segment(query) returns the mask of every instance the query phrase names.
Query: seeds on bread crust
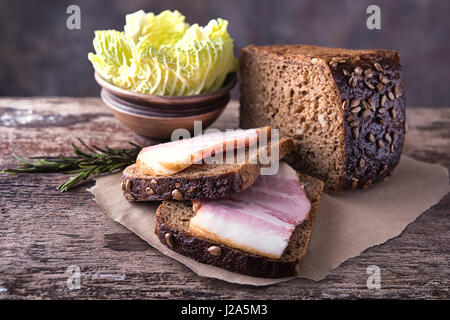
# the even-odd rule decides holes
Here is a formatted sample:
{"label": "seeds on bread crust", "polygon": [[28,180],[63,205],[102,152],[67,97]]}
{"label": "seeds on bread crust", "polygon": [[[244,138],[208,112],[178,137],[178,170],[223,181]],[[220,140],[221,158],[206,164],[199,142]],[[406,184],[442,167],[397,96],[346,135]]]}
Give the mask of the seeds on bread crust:
{"label": "seeds on bread crust", "polygon": [[130,179],[127,179],[125,185],[125,190],[128,191],[131,189],[131,185],[132,183]]}
{"label": "seeds on bread crust", "polygon": [[359,162],[359,166],[361,169],[365,167],[365,160],[362,158],[360,158]]}
{"label": "seeds on bread crust", "polygon": [[352,108],[358,106],[360,103],[360,99],[356,99],[358,98],[354,99],[353,99],[350,104],[350,108]]}
{"label": "seeds on bread crust", "polygon": [[393,142],[395,142],[397,136],[395,132],[391,132],[392,143]]}
{"label": "seeds on bread crust", "polygon": [[384,136],[385,141],[388,143],[388,144],[392,142],[392,139],[390,134],[388,133],[387,132]]}
{"label": "seeds on bread crust", "polygon": [[381,99],[380,100],[380,105],[382,108],[385,104],[387,99],[386,96],[386,95],[382,95]]}
{"label": "seeds on bread crust", "polygon": [[387,108],[383,107],[382,107],[378,109],[378,113],[380,114],[384,114],[387,110]]}
{"label": "seeds on bread crust", "polygon": [[195,188],[192,186],[188,188],[187,193],[191,193],[195,191]]}
{"label": "seeds on bread crust", "polygon": [[193,204],[193,211],[196,212],[200,209],[201,205],[199,202],[194,201]]}
{"label": "seeds on bread crust", "polygon": [[394,86],[394,93],[396,97],[397,98],[401,97],[402,93],[399,86],[396,83]]}
{"label": "seeds on bread crust", "polygon": [[[356,88],[359,80],[363,81],[362,88],[371,89],[378,96],[371,96],[363,98],[356,96],[351,96],[344,100],[342,104],[344,110],[348,110],[344,120],[351,129],[352,139],[358,139],[361,131],[360,125],[364,126],[366,122],[372,115],[371,111],[375,112],[373,121],[380,125],[385,125],[385,121],[384,114],[389,114],[390,118],[395,120],[398,116],[394,107],[389,108],[389,101],[393,101],[401,95],[399,84],[395,82],[395,78],[388,77],[380,63],[376,62],[373,65],[373,70],[369,67],[364,70],[357,66],[350,75],[346,69],[342,69],[344,74],[348,76],[348,84],[350,88]],[[388,125],[383,133],[374,135],[370,131],[365,137],[367,142],[374,143],[377,148],[383,149],[387,146],[392,152],[395,148],[395,143],[390,126],[390,120],[386,119]],[[359,183],[360,179],[359,175],[362,174],[362,170],[367,166],[365,159],[361,157],[356,163],[355,172],[356,176],[351,181],[351,188],[354,189],[358,187],[366,188],[373,183],[374,179],[364,180]],[[387,170],[389,166],[385,165],[381,168]],[[390,83],[394,82],[392,87]],[[379,172],[380,175],[385,172]],[[360,121],[364,121],[362,125]]]}
{"label": "seeds on bread crust", "polygon": [[384,87],[382,83],[380,83],[376,84],[376,86],[377,92],[381,92],[382,91]]}
{"label": "seeds on bread crust", "polygon": [[375,69],[380,72],[384,71],[383,70],[381,66],[378,62],[375,62],[374,65]]}
{"label": "seeds on bread crust", "polygon": [[354,70],[354,73],[358,74],[356,75],[361,75],[363,71],[361,67],[357,66]]}
{"label": "seeds on bread crust", "polygon": [[392,91],[388,91],[388,96],[390,100],[394,101],[395,99],[395,97]]}
{"label": "seeds on bread crust", "polygon": [[369,98],[368,101],[369,105],[371,110],[375,111],[376,109],[376,107],[375,102],[373,98]]}
{"label": "seeds on bread crust", "polygon": [[212,246],[207,249],[207,250],[211,255],[215,256],[219,256],[221,255],[221,251],[222,251],[220,247],[218,246]]}
{"label": "seeds on bread crust", "polygon": [[394,107],[392,108],[391,108],[389,113],[390,113],[391,118],[395,120],[396,118],[396,111]]}
{"label": "seeds on bread crust", "polygon": [[350,112],[355,114],[359,112],[361,109],[361,107],[357,106],[359,107],[355,107],[350,110]]}
{"label": "seeds on bread crust", "polygon": [[364,80],[364,83],[368,88],[373,90],[374,88],[375,90],[375,86],[368,81],[369,80]]}
{"label": "seeds on bread crust", "polygon": [[355,75],[352,75],[351,79],[350,77],[348,84],[349,82],[349,86],[354,88],[355,87],[356,87],[358,79]]}
{"label": "seeds on bread crust", "polygon": [[359,126],[359,120],[355,120],[353,121],[348,125],[351,127],[355,127]]}
{"label": "seeds on bread crust", "polygon": [[369,68],[365,70],[364,73],[364,77],[367,79],[372,77],[373,76],[373,72],[372,69]]}
{"label": "seeds on bread crust", "polygon": [[389,79],[385,76],[382,74],[380,74],[379,77],[379,81],[384,84],[388,84],[389,83]]}
{"label": "seeds on bread crust", "polygon": [[354,119],[355,121],[355,115],[352,113],[351,113],[345,118],[346,122],[350,122],[349,123],[353,121]]}
{"label": "seeds on bread crust", "polygon": [[349,100],[347,99],[345,100],[344,100],[342,104],[342,108],[345,109],[349,106]]}
{"label": "seeds on bread crust", "polygon": [[172,194],[172,198],[176,200],[180,201],[184,200],[184,198],[182,194],[178,189],[174,189],[171,194]]}
{"label": "seeds on bread crust", "polygon": [[363,108],[366,109],[371,109],[371,108],[368,102],[364,100],[363,99],[362,104]]}
{"label": "seeds on bread crust", "polygon": [[171,248],[173,249],[174,245],[172,235],[170,233],[166,233],[164,237],[165,239],[166,244]]}
{"label": "seeds on bread crust", "polygon": [[367,109],[363,111],[361,115],[361,116],[363,119],[367,119],[369,116],[370,118],[371,112],[369,109]]}

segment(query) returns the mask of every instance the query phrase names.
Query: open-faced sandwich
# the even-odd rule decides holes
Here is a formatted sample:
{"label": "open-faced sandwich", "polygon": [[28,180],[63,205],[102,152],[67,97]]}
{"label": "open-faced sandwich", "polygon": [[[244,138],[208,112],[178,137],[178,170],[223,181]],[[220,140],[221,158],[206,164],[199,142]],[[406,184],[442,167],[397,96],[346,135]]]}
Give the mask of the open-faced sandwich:
{"label": "open-faced sandwich", "polygon": [[293,150],[293,141],[289,138],[283,138],[272,143],[261,143],[260,136],[270,138],[271,131],[270,126],[258,129],[238,130],[212,133],[144,148],[137,157],[137,163],[128,167],[123,171],[122,186],[126,198],[131,201],[146,201],[165,200],[220,199],[231,194],[248,188],[257,178],[260,174],[261,168],[275,164],[262,162],[262,157],[272,156],[278,160]]}
{"label": "open-faced sandwich", "polygon": [[209,264],[247,275],[274,278],[290,276],[297,274],[308,245],[316,216],[323,185],[319,180],[306,175],[299,174],[286,163],[281,162],[278,174],[260,176],[250,188],[220,200],[164,201],[158,208],[156,217],[157,221],[156,232],[161,242],[175,251],[204,263]]}
{"label": "open-faced sandwich", "polygon": [[[287,164],[279,160],[292,151],[294,146],[291,138],[273,139],[271,127],[213,133],[143,148],[135,163],[123,171],[122,187],[125,197],[132,201],[164,200],[157,210],[155,231],[160,241],[172,250],[201,262],[221,267],[242,274],[264,277],[282,277],[295,275],[305,254],[313,226],[323,185],[320,180],[298,173]],[[261,174],[271,167],[277,167],[269,174]]]}

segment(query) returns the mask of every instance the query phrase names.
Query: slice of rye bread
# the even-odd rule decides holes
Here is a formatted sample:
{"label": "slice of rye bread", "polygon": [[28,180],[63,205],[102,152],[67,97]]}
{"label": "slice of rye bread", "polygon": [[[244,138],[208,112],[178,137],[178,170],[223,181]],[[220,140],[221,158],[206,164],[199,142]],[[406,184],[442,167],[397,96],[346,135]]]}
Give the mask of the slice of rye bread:
{"label": "slice of rye bread", "polygon": [[281,135],[293,138],[296,146],[294,151],[285,160],[295,169],[319,178],[325,183],[325,188],[329,191],[339,191],[347,189],[364,188],[376,182],[385,180],[396,166],[400,158],[405,134],[405,96],[403,92],[400,59],[396,51],[379,49],[367,50],[355,50],[299,45],[277,45],[275,46],[248,46],[241,51],[240,60],[240,94],[240,125],[243,129],[269,125],[280,130]]}
{"label": "slice of rye bread", "polygon": [[[195,214],[190,201],[165,201],[157,208],[155,232],[162,243],[176,252],[200,262],[223,268],[234,272],[257,277],[278,278],[297,275],[305,255],[316,217],[323,186],[321,181],[310,176],[298,173],[299,179],[305,189],[307,196],[311,203],[310,217],[294,229],[286,249],[280,259],[273,259],[249,253],[193,234],[189,228],[189,221]],[[215,246],[220,247],[220,255],[214,255],[207,250]]]}
{"label": "slice of rye bread", "polygon": [[[220,199],[225,197],[230,194],[243,190],[251,186],[260,174],[260,171],[263,166],[257,161],[249,161],[249,151],[246,149],[245,162],[237,162],[233,164],[195,164],[171,176],[153,176],[142,174],[134,163],[123,171],[121,187],[123,191],[125,198],[130,201],[158,201],[174,199],[179,201],[183,200],[206,199]],[[294,145],[292,138],[282,138],[279,142],[279,159],[292,152]],[[268,149],[268,155],[271,149],[269,144]],[[258,155],[262,150],[258,149]]]}

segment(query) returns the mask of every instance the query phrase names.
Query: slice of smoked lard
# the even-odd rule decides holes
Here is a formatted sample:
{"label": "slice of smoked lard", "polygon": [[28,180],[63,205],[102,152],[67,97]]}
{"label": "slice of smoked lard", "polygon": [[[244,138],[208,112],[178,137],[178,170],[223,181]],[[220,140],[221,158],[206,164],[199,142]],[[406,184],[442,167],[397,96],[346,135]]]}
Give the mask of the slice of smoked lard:
{"label": "slice of smoked lard", "polygon": [[141,173],[156,176],[169,176],[181,171],[193,164],[198,162],[212,155],[216,152],[221,152],[238,148],[246,147],[257,144],[262,133],[264,133],[269,139],[271,130],[270,126],[261,128],[244,130],[240,129],[231,131],[219,132],[201,135],[188,139],[179,140],[147,147],[142,149],[137,158],[137,165]]}
{"label": "slice of smoked lard", "polygon": [[261,175],[252,186],[248,189],[233,195],[228,199],[216,200],[193,200],[193,208],[196,214],[190,221],[189,228],[194,234],[247,252],[275,259],[279,259],[287,246],[292,233],[296,226],[309,218],[309,213],[311,205],[302,186],[299,181],[295,170],[285,163],[280,161],[280,168],[276,175]]}

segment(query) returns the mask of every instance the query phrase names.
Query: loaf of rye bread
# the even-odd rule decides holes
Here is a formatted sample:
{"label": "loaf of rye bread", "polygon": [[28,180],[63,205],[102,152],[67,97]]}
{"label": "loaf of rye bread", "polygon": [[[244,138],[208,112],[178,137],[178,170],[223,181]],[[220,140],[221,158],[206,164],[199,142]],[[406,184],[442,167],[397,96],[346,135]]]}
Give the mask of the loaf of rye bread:
{"label": "loaf of rye bread", "polygon": [[[123,171],[121,186],[126,199],[130,201],[158,201],[174,199],[179,201],[183,200],[206,199],[221,199],[231,194],[245,189],[251,186],[260,174],[261,168],[264,166],[258,161],[250,161],[250,157],[249,150],[246,150],[245,161],[239,161],[235,157],[235,163],[227,164],[194,164],[183,170],[170,176],[153,176],[144,174],[140,172],[136,164],[131,165]],[[278,143],[279,159],[292,152],[294,145],[292,138],[281,138]],[[262,147],[258,148],[256,157],[264,148],[264,152],[270,154],[271,150],[270,143],[267,147]]]}
{"label": "loaf of rye bread", "polygon": [[278,278],[296,275],[304,258],[316,217],[323,185],[321,181],[306,175],[298,174],[299,178],[305,189],[308,198],[311,202],[311,206],[309,219],[296,227],[293,232],[286,248],[280,259],[273,259],[249,253],[193,234],[189,228],[189,221],[195,214],[190,201],[165,201],[157,208],[155,232],[161,242],[168,247],[176,252],[189,257],[199,262],[216,266],[235,272],[256,277]]}
{"label": "loaf of rye bread", "polygon": [[402,89],[401,68],[398,52],[387,50],[352,50],[301,45],[267,46],[257,47],[252,45],[243,49],[240,56],[241,83],[240,88],[240,127],[249,128],[270,125],[275,128],[279,128],[282,136],[293,137],[295,144],[295,151],[284,159],[297,170],[310,174],[324,181],[326,190],[333,191],[367,187],[373,183],[386,179],[391,173],[399,161],[405,136],[405,101]]}

